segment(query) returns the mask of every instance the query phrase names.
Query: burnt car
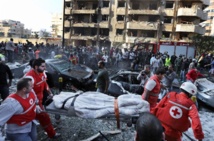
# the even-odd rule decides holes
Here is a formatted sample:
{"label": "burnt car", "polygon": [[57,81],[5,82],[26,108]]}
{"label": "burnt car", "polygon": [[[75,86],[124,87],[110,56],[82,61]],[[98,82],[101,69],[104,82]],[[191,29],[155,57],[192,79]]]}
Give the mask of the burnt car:
{"label": "burnt car", "polygon": [[122,94],[129,93],[142,94],[143,90],[143,88],[140,84],[140,81],[137,80],[137,75],[138,77],[139,72],[135,72],[126,70],[121,70],[111,76],[110,77],[110,82],[108,90],[108,94],[109,94],[116,97]]}
{"label": "burnt car", "polygon": [[196,96],[197,96],[197,98],[206,104],[212,107],[214,107],[214,83],[210,81],[206,78],[199,78],[201,79],[197,79],[195,82],[196,87],[197,85],[198,92]]}
{"label": "burnt car", "polygon": [[[46,73],[49,78],[51,78],[52,82],[55,87],[62,87],[63,90],[74,90],[74,88],[76,88],[83,91],[95,90],[95,85],[93,81],[94,77],[94,73],[92,69],[84,65],[79,64],[75,65],[73,65],[70,61],[61,59],[47,59],[45,60],[46,64]],[[28,65],[28,63],[27,63],[19,67],[23,69],[21,71],[23,76],[23,71]],[[62,83],[59,83],[59,81],[62,81]]]}

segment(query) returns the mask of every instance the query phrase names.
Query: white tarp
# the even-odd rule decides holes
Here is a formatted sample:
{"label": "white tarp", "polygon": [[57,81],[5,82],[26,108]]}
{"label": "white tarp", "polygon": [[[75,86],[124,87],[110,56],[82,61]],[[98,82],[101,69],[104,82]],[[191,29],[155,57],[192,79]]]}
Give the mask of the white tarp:
{"label": "white tarp", "polygon": [[[98,92],[83,92],[85,93],[79,92],[74,93],[70,92],[62,92],[58,95],[55,95],[53,99],[54,101],[54,105],[58,108],[62,108],[63,104],[64,101],[69,97],[74,96],[78,94],[80,94],[76,99],[74,103],[74,110],[75,114],[79,117],[86,118],[99,118],[105,116],[105,115],[114,114],[114,109],[115,111],[114,105],[115,97],[111,96]],[[122,115],[126,116],[130,116],[139,114],[143,112],[149,112],[150,109],[149,104],[147,101],[143,100],[142,99],[141,95],[129,94],[126,94],[122,95],[117,98],[118,102],[119,113]],[[72,102],[74,98],[70,98],[66,103],[64,107],[65,109],[69,109]]]}
{"label": "white tarp", "polygon": [[196,83],[197,86],[197,83],[206,88],[206,90],[213,90],[214,88],[214,83],[213,83],[205,78],[200,78],[202,79],[197,79],[195,83]]}

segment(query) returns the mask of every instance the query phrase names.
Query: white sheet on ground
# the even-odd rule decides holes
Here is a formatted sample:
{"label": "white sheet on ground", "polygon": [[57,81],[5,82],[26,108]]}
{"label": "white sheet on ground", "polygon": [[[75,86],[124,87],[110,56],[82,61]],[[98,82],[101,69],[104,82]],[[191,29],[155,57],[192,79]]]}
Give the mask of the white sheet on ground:
{"label": "white sheet on ground", "polygon": [[[54,103],[57,108],[62,108],[63,104],[64,101],[69,97],[74,96],[78,94],[80,94],[76,99],[74,103],[74,106],[75,114],[80,117],[85,118],[99,118],[105,116],[105,115],[114,114],[114,104],[115,98],[112,96],[107,95],[99,92],[83,92],[85,93],[79,92],[74,93],[70,92],[61,92],[59,95],[55,95],[53,99]],[[126,116],[130,116],[139,114],[143,112],[149,112],[149,104],[147,101],[143,100],[142,99],[140,95],[130,94],[125,94],[123,95],[122,95],[117,98],[118,100],[119,113],[122,115]],[[65,109],[69,109],[71,104],[74,98],[70,98],[66,103],[64,107]]]}

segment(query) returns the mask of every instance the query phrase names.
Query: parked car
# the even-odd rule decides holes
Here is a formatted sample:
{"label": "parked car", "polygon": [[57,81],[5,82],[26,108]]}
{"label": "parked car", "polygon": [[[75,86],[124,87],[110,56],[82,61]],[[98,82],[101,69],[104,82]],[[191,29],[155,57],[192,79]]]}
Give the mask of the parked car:
{"label": "parked car", "polygon": [[[55,87],[59,87],[60,86],[59,79],[61,77],[63,81],[62,84],[62,88],[65,90],[73,90],[73,86],[80,90],[86,91],[91,90],[95,90],[95,85],[93,81],[94,77],[94,74],[92,69],[84,65],[79,64],[75,65],[73,65],[70,61],[59,59],[47,59],[45,60],[46,64],[46,73],[50,76],[53,81]],[[24,68],[28,67],[28,63],[25,64],[24,64],[19,68],[22,68],[22,72],[23,72]]]}
{"label": "parked car", "polygon": [[206,104],[212,107],[214,107],[214,83],[210,81],[206,78],[199,78],[201,79],[197,79],[195,82],[196,87],[197,85],[198,92],[196,96],[197,96],[197,98]]}

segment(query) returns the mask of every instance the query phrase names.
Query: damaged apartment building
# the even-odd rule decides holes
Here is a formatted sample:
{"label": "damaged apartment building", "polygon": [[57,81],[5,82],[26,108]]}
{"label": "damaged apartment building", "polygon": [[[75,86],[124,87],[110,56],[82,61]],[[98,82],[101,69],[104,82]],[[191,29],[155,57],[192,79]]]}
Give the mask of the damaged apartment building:
{"label": "damaged apartment building", "polygon": [[159,42],[190,42],[192,36],[196,34],[205,34],[205,29],[198,24],[207,19],[207,13],[202,12],[209,4],[209,0],[64,0],[64,18],[63,23],[65,44],[69,44],[75,46],[81,45],[86,46],[114,46],[119,45],[129,47],[136,43],[144,43],[149,46],[160,46]]}

